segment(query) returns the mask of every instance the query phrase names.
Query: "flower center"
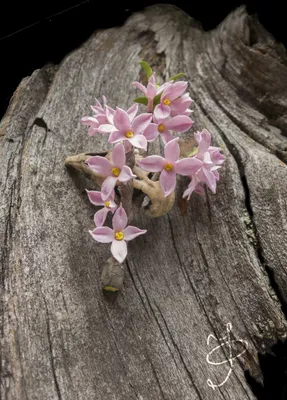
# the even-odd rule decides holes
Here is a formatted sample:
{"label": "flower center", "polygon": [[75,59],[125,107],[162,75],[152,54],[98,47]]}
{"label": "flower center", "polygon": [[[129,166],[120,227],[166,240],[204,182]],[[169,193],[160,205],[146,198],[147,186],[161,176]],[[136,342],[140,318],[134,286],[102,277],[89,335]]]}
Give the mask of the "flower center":
{"label": "flower center", "polygon": [[115,232],[115,239],[119,241],[123,240],[124,236],[123,232],[119,231],[117,232]]}
{"label": "flower center", "polygon": [[132,138],[134,135],[135,134],[131,131],[127,131],[125,135],[127,138]]}
{"label": "flower center", "polygon": [[113,167],[111,171],[114,176],[118,177],[120,174],[121,170],[120,169],[115,167],[114,169]]}
{"label": "flower center", "polygon": [[164,168],[168,171],[172,170],[173,169],[173,165],[169,163],[167,163]]}
{"label": "flower center", "polygon": [[105,204],[105,207],[109,208],[110,206],[110,201],[105,201],[104,206]]}
{"label": "flower center", "polygon": [[163,102],[164,105],[170,106],[171,102],[169,99],[164,99]]}
{"label": "flower center", "polygon": [[163,132],[165,129],[164,125],[163,124],[159,124],[161,125],[158,125],[158,130],[159,132]]}

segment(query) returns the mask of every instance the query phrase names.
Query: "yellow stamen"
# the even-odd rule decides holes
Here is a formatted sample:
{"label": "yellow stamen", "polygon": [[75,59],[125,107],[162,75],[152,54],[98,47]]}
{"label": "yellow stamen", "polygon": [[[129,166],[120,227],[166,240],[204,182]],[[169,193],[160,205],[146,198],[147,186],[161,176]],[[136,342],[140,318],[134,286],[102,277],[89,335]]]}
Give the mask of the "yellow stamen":
{"label": "yellow stamen", "polygon": [[134,135],[135,134],[131,131],[127,131],[125,135],[127,138],[132,138]]}
{"label": "yellow stamen", "polygon": [[163,102],[164,105],[170,106],[171,102],[169,99],[164,99]]}
{"label": "yellow stamen", "polygon": [[105,207],[109,208],[110,206],[110,201],[105,201],[104,206],[105,204]]}
{"label": "yellow stamen", "polygon": [[111,171],[114,176],[118,177],[120,174],[121,170],[120,169],[115,167],[114,169],[113,167]]}
{"label": "yellow stamen", "polygon": [[162,124],[161,123],[158,127],[158,131],[161,132],[163,132],[165,129],[164,125]]}
{"label": "yellow stamen", "polygon": [[164,168],[168,171],[172,170],[173,169],[173,165],[169,163],[167,163]]}
{"label": "yellow stamen", "polygon": [[124,236],[123,232],[119,231],[120,232],[115,232],[115,239],[119,241],[123,240]]}

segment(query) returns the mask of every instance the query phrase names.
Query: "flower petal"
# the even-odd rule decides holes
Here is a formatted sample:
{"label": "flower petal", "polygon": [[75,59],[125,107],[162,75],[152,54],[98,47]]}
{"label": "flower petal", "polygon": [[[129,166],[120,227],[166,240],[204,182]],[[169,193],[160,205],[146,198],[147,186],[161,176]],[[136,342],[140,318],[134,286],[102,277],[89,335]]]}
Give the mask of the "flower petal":
{"label": "flower petal", "polygon": [[165,158],[169,161],[174,161],[178,160],[180,153],[180,149],[178,143],[179,138],[175,138],[167,143],[165,146],[164,150]]}
{"label": "flower petal", "polygon": [[135,147],[140,148],[146,150],[147,148],[147,140],[144,135],[139,134],[132,137],[127,140]]}
{"label": "flower petal", "polygon": [[131,123],[133,121],[138,111],[138,104],[135,104],[127,110],[127,113],[129,117]]}
{"label": "flower petal", "polygon": [[172,101],[176,99],[184,93],[188,85],[188,82],[182,81],[178,81],[180,82],[176,82],[168,86],[164,91],[162,95],[161,100],[162,101],[167,98],[168,99],[171,101]]}
{"label": "flower petal", "polygon": [[107,227],[98,227],[93,230],[94,231],[89,231],[93,238],[97,241],[101,243],[108,243],[113,241],[114,239],[114,232],[111,228]]}
{"label": "flower petal", "polygon": [[162,170],[163,169],[166,162],[164,158],[160,156],[154,155],[153,156],[149,156],[139,161],[137,161],[137,164],[143,169],[149,172],[158,172]]}
{"label": "flower petal", "polygon": [[108,124],[103,124],[98,127],[98,130],[99,132],[104,134],[105,133],[110,133],[117,130],[117,129],[114,125]]}
{"label": "flower petal", "polygon": [[189,96],[189,94],[187,98],[184,94],[184,96],[174,100],[171,105],[171,113],[173,116],[180,115],[184,114],[188,109],[188,108],[192,102],[192,100]]}
{"label": "flower petal", "polygon": [[108,142],[110,143],[114,143],[125,140],[127,139],[124,134],[123,131],[121,131],[115,130],[117,131],[112,132],[109,137]]}
{"label": "flower petal", "polygon": [[118,241],[119,240],[114,240],[112,243],[111,248],[111,252],[115,259],[120,263],[122,263],[125,259],[127,255],[127,245],[125,241],[124,240]]}
{"label": "flower petal", "polygon": [[198,189],[199,189],[199,186],[203,189],[201,185],[198,183],[200,182],[198,178],[194,176],[191,180],[188,186],[188,187],[183,194],[183,199],[185,196],[189,200],[192,193]]}
{"label": "flower petal", "polygon": [[[109,124],[109,122],[106,115],[104,114],[100,114],[96,116],[98,117],[97,118],[99,122],[99,126]],[[112,123],[111,125],[113,125]],[[106,133],[105,131],[104,133]]]}
{"label": "flower petal", "polygon": [[158,129],[158,125],[154,123],[150,123],[146,129],[144,130],[143,134],[146,138],[148,142],[155,140],[159,133]]}
{"label": "flower petal", "polygon": [[97,206],[101,206],[104,205],[104,201],[102,199],[102,195],[100,191],[90,191],[86,190],[88,197],[91,203]]}
{"label": "flower petal", "polygon": [[99,156],[91,156],[93,157],[89,157],[86,162],[90,168],[97,172],[99,174],[105,176],[110,176],[112,166],[109,160],[107,160],[107,158]]}
{"label": "flower petal", "polygon": [[125,163],[126,159],[124,146],[122,143],[117,143],[112,151],[112,161],[115,166],[121,168]]}
{"label": "flower petal", "polygon": [[96,118],[92,117],[84,117],[82,118],[81,119],[81,123],[84,125],[89,126],[95,129],[98,128],[99,124],[99,122]]}
{"label": "flower petal", "polygon": [[184,115],[179,115],[172,118],[168,121],[165,123],[165,127],[167,130],[171,130],[177,132],[184,132],[186,131],[192,126],[193,122],[190,118]]}
{"label": "flower petal", "polygon": [[121,168],[121,172],[118,178],[119,181],[124,183],[129,181],[130,180],[137,177],[133,174],[131,168],[125,165]]}
{"label": "flower petal", "polygon": [[[113,199],[112,200],[112,196],[111,198],[107,200],[110,202],[110,206],[108,207],[113,213],[117,207],[117,205]],[[113,191],[113,195],[114,197],[114,193]]]}
{"label": "flower petal", "polygon": [[94,220],[96,227],[100,227],[104,225],[107,215],[111,209],[104,207],[103,208],[96,212],[94,216]]}
{"label": "flower petal", "polygon": [[138,236],[146,233],[147,232],[146,230],[142,230],[136,227],[132,226],[128,226],[123,230],[124,236],[124,240],[128,241],[132,240]]}
{"label": "flower petal", "polygon": [[212,172],[205,168],[203,168],[199,171],[198,176],[201,181],[207,185],[213,193],[216,193],[216,179],[213,173],[214,172]]}
{"label": "flower petal", "polygon": [[152,119],[152,114],[148,113],[144,113],[136,117],[132,123],[132,130],[133,130],[135,134],[139,134],[143,132],[148,126],[150,123]]}
{"label": "flower petal", "polygon": [[168,86],[172,84],[174,82],[172,81],[168,81],[170,82],[166,82],[159,87],[158,86],[156,94],[158,94],[164,91],[167,87]]}
{"label": "flower petal", "polygon": [[[217,150],[213,151],[210,152],[210,157],[212,162],[219,165],[223,164],[224,160],[225,160],[225,156]],[[208,150],[209,152],[210,150],[210,146]]]}
{"label": "flower petal", "polygon": [[147,91],[146,87],[140,83],[138,82],[133,82],[132,85],[140,90],[146,95]]}
{"label": "flower petal", "polygon": [[195,158],[190,157],[180,160],[178,160],[175,164],[175,172],[178,174],[186,176],[191,176],[196,174],[202,167],[202,162]]}
{"label": "flower petal", "polygon": [[123,207],[121,205],[116,211],[113,217],[112,223],[113,227],[113,230],[116,232],[122,231],[125,229],[128,220],[127,215]]}
{"label": "flower petal", "polygon": [[126,111],[122,110],[122,109],[117,107],[116,110],[114,117],[114,123],[117,129],[126,132],[130,130],[131,130],[130,121],[129,117]]}
{"label": "flower petal", "polygon": [[153,75],[152,75],[149,80],[147,87],[147,92],[146,96],[151,99],[152,99],[156,96],[156,92],[157,93],[155,80]]}
{"label": "flower petal", "polygon": [[162,139],[164,144],[166,145],[169,142],[175,138],[172,134],[167,131],[164,131],[160,133]]}
{"label": "flower petal", "polygon": [[154,110],[154,115],[157,120],[159,120],[166,119],[170,114],[170,107],[161,103],[156,106]]}
{"label": "flower petal", "polygon": [[115,110],[108,106],[105,107],[105,112],[107,120],[108,120],[111,125],[114,125],[114,120]]}
{"label": "flower petal", "polygon": [[174,170],[168,171],[164,169],[163,169],[161,173],[159,181],[165,197],[166,197],[171,193],[174,191],[176,184],[176,174]]}
{"label": "flower petal", "polygon": [[199,146],[198,147],[198,154],[200,155],[207,151],[211,143],[211,136],[209,132],[205,129],[204,128],[202,132],[196,132],[194,135],[195,139],[197,142]]}
{"label": "flower petal", "polygon": [[108,176],[104,181],[101,188],[102,196],[103,201],[104,201],[108,200],[111,196],[113,192],[117,181],[117,177],[112,176]]}

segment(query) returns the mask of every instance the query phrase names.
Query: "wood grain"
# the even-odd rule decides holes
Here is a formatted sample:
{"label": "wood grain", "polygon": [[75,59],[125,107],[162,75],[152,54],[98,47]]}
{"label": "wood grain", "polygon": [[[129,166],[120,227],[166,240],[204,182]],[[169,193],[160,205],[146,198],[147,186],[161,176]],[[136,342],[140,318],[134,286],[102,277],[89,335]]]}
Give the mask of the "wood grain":
{"label": "wood grain", "polygon": [[[287,160],[287,60],[285,49],[272,38],[255,19],[248,16],[244,8],[237,9],[215,30],[205,33],[195,21],[175,7],[163,5],[148,8],[131,16],[124,26],[96,32],[89,40],[66,57],[58,67],[47,66],[23,80],[14,95],[0,128],[0,153],[1,326],[1,400],[45,399],[184,400],[255,399],[244,377],[245,369],[260,380],[257,352],[265,352],[277,339],[286,337],[287,286],[286,282],[287,254],[286,236]],[[149,233],[131,242],[125,266],[125,284],[115,301],[107,301],[100,286],[101,266],[109,256],[109,246],[94,243],[87,230],[92,228],[95,209],[88,201],[85,191],[96,187],[81,174],[66,170],[64,162],[67,156],[80,153],[105,151],[106,143],[101,136],[89,138],[79,119],[88,114],[95,97],[106,95],[111,106],[129,107],[137,93],[129,83],[141,76],[139,63],[142,58],[153,65],[161,81],[181,71],[187,72],[191,96],[194,100],[194,130],[206,128],[213,133],[213,144],[223,146],[226,158],[216,196],[207,190],[204,197],[193,195],[186,207],[179,199],[187,180],[179,180],[176,205],[168,215],[154,219],[142,214],[136,216],[134,223]],[[206,355],[213,347],[206,344],[209,333],[218,338],[225,335],[225,325],[232,322],[232,338],[248,341],[248,349],[242,357],[234,360],[234,369],[226,384],[214,390],[207,385],[207,378],[219,383],[228,373],[228,363],[217,367],[207,364]],[[216,358],[220,361],[228,354],[226,345]]]}

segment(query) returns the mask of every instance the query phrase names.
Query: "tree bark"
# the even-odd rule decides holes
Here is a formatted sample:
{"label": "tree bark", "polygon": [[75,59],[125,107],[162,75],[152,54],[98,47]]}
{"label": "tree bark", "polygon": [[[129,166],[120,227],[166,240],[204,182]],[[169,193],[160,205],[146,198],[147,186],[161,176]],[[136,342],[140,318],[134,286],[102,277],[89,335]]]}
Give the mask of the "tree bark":
{"label": "tree bark", "polygon": [[[205,33],[195,21],[174,6],[161,5],[151,7],[131,16],[124,26],[96,32],[87,42],[67,56],[59,66],[47,66],[22,80],[0,125],[1,313],[1,399],[25,400],[44,399],[186,400],[255,399],[244,377],[245,369],[260,381],[257,353],[266,351],[277,339],[286,337],[287,289],[286,279],[287,257],[286,233],[287,229],[286,201],[287,197],[287,59],[285,51],[244,8],[237,9],[215,30]],[[213,134],[213,144],[223,146],[226,158],[216,196],[207,190],[204,197],[193,195],[187,205],[181,198],[186,179],[179,180],[176,204],[168,216],[152,219],[142,213],[135,216],[134,224],[149,232],[129,244],[129,252],[125,265],[125,281],[122,290],[113,301],[108,301],[101,289],[101,266],[109,256],[109,246],[95,243],[89,235],[96,209],[88,201],[85,189],[96,189],[95,184],[83,175],[64,168],[65,157],[73,154],[105,151],[107,143],[103,134],[90,138],[79,121],[82,116],[87,115],[95,97],[106,95],[111,106],[129,107],[138,92],[129,84],[139,77],[141,59],[149,61],[162,81],[181,71],[187,72],[191,96],[194,100],[194,131],[206,128]],[[233,362],[217,365],[209,365],[205,356],[222,343],[218,340],[226,335],[227,323],[232,324],[231,337],[235,341],[232,346],[222,345],[209,358],[219,362],[233,358]],[[231,365],[233,370],[225,384],[213,390],[207,383],[208,379],[217,384],[224,380]]]}

